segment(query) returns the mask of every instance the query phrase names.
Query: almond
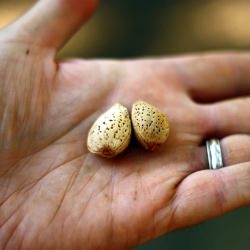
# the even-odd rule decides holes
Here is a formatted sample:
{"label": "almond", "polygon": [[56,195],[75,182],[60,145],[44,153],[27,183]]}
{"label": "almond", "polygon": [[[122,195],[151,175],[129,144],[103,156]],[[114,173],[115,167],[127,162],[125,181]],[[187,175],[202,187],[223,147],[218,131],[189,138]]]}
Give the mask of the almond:
{"label": "almond", "polygon": [[89,151],[93,153],[107,158],[111,158],[116,156],[125,150],[129,144],[131,137],[131,122],[127,108],[118,103],[117,103],[99,117],[94,123],[90,129],[87,140],[87,146]]}
{"label": "almond", "polygon": [[148,103],[143,101],[138,101],[133,104],[132,111],[132,122],[135,134],[137,139],[142,145],[146,149],[152,151],[167,140],[170,131],[169,127],[169,123],[164,113],[159,110],[159,109]]}

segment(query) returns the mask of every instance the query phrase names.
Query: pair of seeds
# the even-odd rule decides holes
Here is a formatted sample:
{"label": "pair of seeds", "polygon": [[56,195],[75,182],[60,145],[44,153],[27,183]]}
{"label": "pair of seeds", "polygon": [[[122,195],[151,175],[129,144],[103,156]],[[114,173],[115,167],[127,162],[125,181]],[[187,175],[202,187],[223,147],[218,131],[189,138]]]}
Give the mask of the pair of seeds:
{"label": "pair of seeds", "polygon": [[131,117],[132,119],[132,126],[128,110],[128,109],[120,104],[115,104],[98,118],[92,126],[89,132],[87,140],[87,146],[90,152],[108,158],[114,157],[124,151],[130,143],[133,125],[134,132],[137,139],[144,148],[151,151],[166,141],[169,135],[169,124],[165,115],[157,108],[143,101],[138,101],[133,104]]}

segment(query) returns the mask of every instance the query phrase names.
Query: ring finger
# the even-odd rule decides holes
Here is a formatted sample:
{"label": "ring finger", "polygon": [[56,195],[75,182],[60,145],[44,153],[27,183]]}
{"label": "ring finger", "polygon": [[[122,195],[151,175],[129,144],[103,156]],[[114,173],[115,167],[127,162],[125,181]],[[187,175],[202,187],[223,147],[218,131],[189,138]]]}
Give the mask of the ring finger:
{"label": "ring finger", "polygon": [[224,166],[228,166],[246,162],[250,162],[250,154],[249,150],[250,146],[250,135],[233,135],[225,137],[221,141],[221,147],[223,159]]}

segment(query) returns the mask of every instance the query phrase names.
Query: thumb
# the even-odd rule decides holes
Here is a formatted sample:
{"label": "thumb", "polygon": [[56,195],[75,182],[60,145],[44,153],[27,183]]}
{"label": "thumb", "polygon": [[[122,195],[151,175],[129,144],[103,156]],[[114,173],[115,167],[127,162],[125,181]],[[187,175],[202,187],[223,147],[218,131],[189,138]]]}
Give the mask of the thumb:
{"label": "thumb", "polygon": [[[33,45],[38,46],[45,48],[58,50],[63,46],[80,27],[91,15],[94,11],[97,5],[98,0],[41,0],[23,16],[13,24],[9,26],[9,29],[14,29],[13,35],[21,40]],[[8,30],[8,34],[10,34],[10,30]]]}

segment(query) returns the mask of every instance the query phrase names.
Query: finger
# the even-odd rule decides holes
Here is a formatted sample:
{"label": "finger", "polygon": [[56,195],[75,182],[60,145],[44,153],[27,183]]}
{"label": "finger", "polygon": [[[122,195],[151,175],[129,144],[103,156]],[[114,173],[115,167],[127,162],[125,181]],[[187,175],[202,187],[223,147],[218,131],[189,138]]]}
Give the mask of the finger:
{"label": "finger", "polygon": [[9,28],[14,30],[14,36],[19,40],[26,41],[31,44],[48,48],[58,49],[62,47],[67,41],[78,29],[88,18],[93,12],[97,4],[98,0],[39,0],[35,6],[22,17],[14,23]]}
{"label": "finger", "polygon": [[187,58],[181,62],[181,66],[178,66],[183,76],[183,79],[189,92],[193,99],[199,102],[212,102],[228,98],[250,94],[250,58],[249,54],[232,53],[230,54],[222,54],[206,55]]}
{"label": "finger", "polygon": [[208,219],[221,215],[227,212],[245,205],[250,205],[250,162],[247,163],[235,165],[218,170],[207,170],[196,172],[185,179],[179,187],[177,193],[175,201],[174,199],[172,210],[174,214],[171,223],[173,229],[196,224]]}
{"label": "finger", "polygon": [[223,158],[224,165],[227,166],[233,165],[250,161],[250,150],[249,152],[250,146],[250,136],[248,135],[233,135],[223,138],[221,141],[221,146]]}
{"label": "finger", "polygon": [[217,103],[211,105],[207,105],[202,107],[204,116],[207,122],[206,127],[206,134],[212,136],[222,137],[233,134],[250,134],[250,124],[249,126],[250,116],[249,108],[250,106],[250,97],[244,97],[246,98],[241,97],[233,100],[230,100]]}
{"label": "finger", "polygon": [[[231,135],[224,138],[220,140],[221,149],[223,161],[223,165],[225,166],[229,166],[250,161],[250,154],[249,150],[250,146],[250,135],[239,134],[237,135]],[[192,173],[196,171],[207,169],[209,168],[208,164],[207,151],[206,146],[201,146],[197,151],[196,157],[194,159],[195,164],[193,164],[196,168],[192,169]]]}

